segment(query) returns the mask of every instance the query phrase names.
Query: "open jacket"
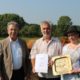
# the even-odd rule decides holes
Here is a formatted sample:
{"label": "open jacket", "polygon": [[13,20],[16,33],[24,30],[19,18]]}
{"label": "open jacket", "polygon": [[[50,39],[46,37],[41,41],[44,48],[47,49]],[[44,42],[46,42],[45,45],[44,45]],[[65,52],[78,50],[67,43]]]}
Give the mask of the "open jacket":
{"label": "open jacket", "polygon": [[[10,44],[10,40],[8,36],[7,38],[1,41],[2,47],[2,52],[0,54],[0,73],[6,80],[10,80],[12,76],[13,70],[12,56],[12,54]],[[29,68],[28,70],[29,66],[29,54],[25,41],[22,40],[18,38],[19,44],[21,45],[22,51],[22,65],[24,69],[24,73],[26,77],[29,72]]]}

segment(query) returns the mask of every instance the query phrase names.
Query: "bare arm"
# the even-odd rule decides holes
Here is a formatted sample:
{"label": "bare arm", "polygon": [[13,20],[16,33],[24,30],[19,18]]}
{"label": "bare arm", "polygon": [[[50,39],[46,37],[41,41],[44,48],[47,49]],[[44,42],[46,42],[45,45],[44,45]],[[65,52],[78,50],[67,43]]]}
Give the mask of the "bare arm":
{"label": "bare arm", "polygon": [[35,73],[35,58],[33,59],[31,59],[32,68],[32,72]]}

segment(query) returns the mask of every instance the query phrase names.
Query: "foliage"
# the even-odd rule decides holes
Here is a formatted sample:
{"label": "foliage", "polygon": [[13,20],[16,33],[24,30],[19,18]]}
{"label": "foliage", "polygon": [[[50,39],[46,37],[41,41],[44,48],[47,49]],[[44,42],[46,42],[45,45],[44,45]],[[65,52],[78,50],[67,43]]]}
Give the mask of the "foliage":
{"label": "foliage", "polygon": [[[19,35],[23,37],[41,37],[42,33],[41,35],[40,26],[37,24],[30,24],[26,22],[25,22],[23,18],[16,14],[3,14],[1,15],[0,16],[0,37],[4,37],[7,36],[7,30],[6,32],[7,23],[10,21],[14,21],[18,22],[20,26],[20,30]],[[57,37],[63,36],[69,26],[72,25],[72,22],[70,17],[68,16],[61,16],[58,21],[56,25],[53,25],[52,23],[52,36],[59,36]],[[78,25],[77,25],[79,30],[80,30],[80,26]]]}
{"label": "foliage", "polygon": [[68,28],[71,24],[72,26],[71,18],[67,16],[61,16],[58,21],[57,28],[56,26],[57,35],[59,36],[63,36],[65,32]]}
{"label": "foliage", "polygon": [[6,36],[7,34],[6,30],[7,24],[9,21],[15,21],[19,23],[20,27],[20,29],[26,24],[22,17],[18,16],[20,15],[12,14],[3,14],[1,15],[0,16],[0,36]]}
{"label": "foliage", "polygon": [[[33,37],[37,37],[41,36],[41,34],[39,25],[35,24],[30,24],[25,26],[21,29],[20,33],[22,36]],[[23,36],[23,34],[24,34],[24,35]]]}
{"label": "foliage", "polygon": [[52,36],[57,36],[56,29],[57,26],[56,25],[52,25]]}

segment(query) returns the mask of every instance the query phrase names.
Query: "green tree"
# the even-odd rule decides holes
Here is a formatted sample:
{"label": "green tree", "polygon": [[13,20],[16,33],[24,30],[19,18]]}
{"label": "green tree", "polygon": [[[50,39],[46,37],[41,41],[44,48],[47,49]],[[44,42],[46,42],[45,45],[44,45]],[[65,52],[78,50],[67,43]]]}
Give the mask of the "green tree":
{"label": "green tree", "polygon": [[20,30],[19,35],[23,37],[29,36],[28,35],[28,29],[29,25],[26,25]]}
{"label": "green tree", "polygon": [[56,29],[56,25],[53,25],[52,23],[52,36],[57,36]]}
{"label": "green tree", "polygon": [[35,24],[31,24],[24,26],[21,30],[20,32],[21,36],[33,37],[37,37],[41,36],[39,25]]}
{"label": "green tree", "polygon": [[32,37],[39,37],[41,34],[39,25],[35,24],[30,24],[28,30],[29,36]]}
{"label": "green tree", "polygon": [[72,25],[72,22],[70,17],[68,16],[61,16],[58,21],[57,24],[56,30],[57,34],[57,36],[63,36],[66,30],[67,30],[70,25]]}
{"label": "green tree", "polygon": [[4,14],[0,15],[0,36],[6,36],[7,34],[6,30],[7,24],[9,21],[15,21],[19,23],[20,27],[20,29],[26,24],[27,24],[24,20],[23,18],[18,15],[14,14]]}

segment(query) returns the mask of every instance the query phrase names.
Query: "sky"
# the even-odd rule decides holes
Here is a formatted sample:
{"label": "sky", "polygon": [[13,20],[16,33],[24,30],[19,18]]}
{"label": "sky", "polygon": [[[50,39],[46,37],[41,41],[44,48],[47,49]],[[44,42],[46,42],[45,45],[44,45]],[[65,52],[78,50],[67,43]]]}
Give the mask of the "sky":
{"label": "sky", "polygon": [[0,14],[11,13],[17,14],[22,17],[23,17],[24,20],[28,23],[34,23],[38,24],[42,21],[46,20],[50,21],[54,24],[57,24],[57,22],[61,16],[69,16],[71,19],[74,25],[80,25],[80,0],[0,0]]}

